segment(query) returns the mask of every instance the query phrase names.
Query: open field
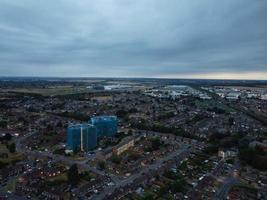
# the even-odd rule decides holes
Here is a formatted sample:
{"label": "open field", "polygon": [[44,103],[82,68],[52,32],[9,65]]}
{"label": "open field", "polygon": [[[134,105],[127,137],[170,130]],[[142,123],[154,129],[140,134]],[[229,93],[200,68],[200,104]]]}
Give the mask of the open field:
{"label": "open field", "polygon": [[0,89],[0,92],[9,92],[26,93],[39,94],[44,96],[63,95],[79,93],[88,91],[86,87],[62,86],[55,86],[53,87],[42,88],[32,87],[23,88],[5,89]]}
{"label": "open field", "polygon": [[105,101],[112,100],[112,96],[95,96],[97,97],[92,97],[91,100],[101,101]]}

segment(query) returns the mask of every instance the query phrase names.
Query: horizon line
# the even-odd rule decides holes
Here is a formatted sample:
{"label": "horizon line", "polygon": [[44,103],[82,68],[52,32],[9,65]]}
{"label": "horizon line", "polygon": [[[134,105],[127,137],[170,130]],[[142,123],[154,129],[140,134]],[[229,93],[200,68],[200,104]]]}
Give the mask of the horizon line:
{"label": "horizon line", "polygon": [[112,77],[106,76],[108,77],[102,76],[32,76],[18,75],[14,76],[0,75],[0,79],[7,78],[36,78],[45,79],[49,78],[66,79],[150,79],[169,80],[201,80],[220,81],[260,81],[258,82],[265,81],[263,82],[267,81],[267,79],[237,79],[239,78],[233,79],[234,78],[230,79],[214,78],[197,78],[191,77],[193,78],[188,77],[184,78],[180,77],[175,78],[173,77],[146,77],[138,76],[134,77],[124,76]]}

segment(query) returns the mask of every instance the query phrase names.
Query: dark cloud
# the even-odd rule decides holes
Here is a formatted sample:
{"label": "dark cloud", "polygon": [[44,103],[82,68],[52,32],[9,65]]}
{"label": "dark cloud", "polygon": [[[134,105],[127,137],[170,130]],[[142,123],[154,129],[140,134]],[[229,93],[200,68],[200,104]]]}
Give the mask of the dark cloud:
{"label": "dark cloud", "polygon": [[148,0],[144,1],[126,0],[93,0],[89,1],[79,0],[43,0],[39,1],[33,0],[18,1],[2,0],[0,4],[0,74],[5,75],[74,76],[134,76],[163,77],[195,74],[220,73],[267,73],[267,0],[226,0],[222,1],[206,0]]}

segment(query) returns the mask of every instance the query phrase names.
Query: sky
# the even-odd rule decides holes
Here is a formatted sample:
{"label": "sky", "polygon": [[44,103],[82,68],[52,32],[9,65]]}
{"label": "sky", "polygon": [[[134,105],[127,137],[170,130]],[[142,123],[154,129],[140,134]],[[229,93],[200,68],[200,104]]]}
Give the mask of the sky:
{"label": "sky", "polygon": [[150,0],[16,0],[0,0],[0,76],[51,76],[74,77],[131,77],[184,78],[238,79],[267,79],[267,0]]}

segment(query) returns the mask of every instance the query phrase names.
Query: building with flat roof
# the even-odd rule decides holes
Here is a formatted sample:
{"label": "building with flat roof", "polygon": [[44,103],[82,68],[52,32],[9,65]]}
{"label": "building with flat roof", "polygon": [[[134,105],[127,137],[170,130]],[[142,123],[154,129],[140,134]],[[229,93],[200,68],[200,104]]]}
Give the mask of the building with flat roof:
{"label": "building with flat roof", "polygon": [[97,136],[99,137],[104,136],[110,137],[116,135],[117,131],[118,120],[116,116],[100,116],[96,117],[92,117],[89,121],[89,123],[96,127],[97,132]]}
{"label": "building with flat roof", "polygon": [[77,125],[72,125],[68,127],[67,134],[67,148],[73,151],[73,152],[84,151],[86,152],[91,150],[95,148],[97,145],[97,134],[96,127],[90,124],[75,124]]}
{"label": "building with flat roof", "polygon": [[121,144],[120,143],[117,147],[113,149],[113,153],[117,155],[121,155],[122,153],[126,151],[130,148],[134,146],[135,140],[135,138],[133,138],[129,137],[131,138],[127,138],[122,141]]}
{"label": "building with flat roof", "polygon": [[231,100],[238,100],[241,95],[241,93],[239,92],[231,92],[227,94],[226,99]]}

